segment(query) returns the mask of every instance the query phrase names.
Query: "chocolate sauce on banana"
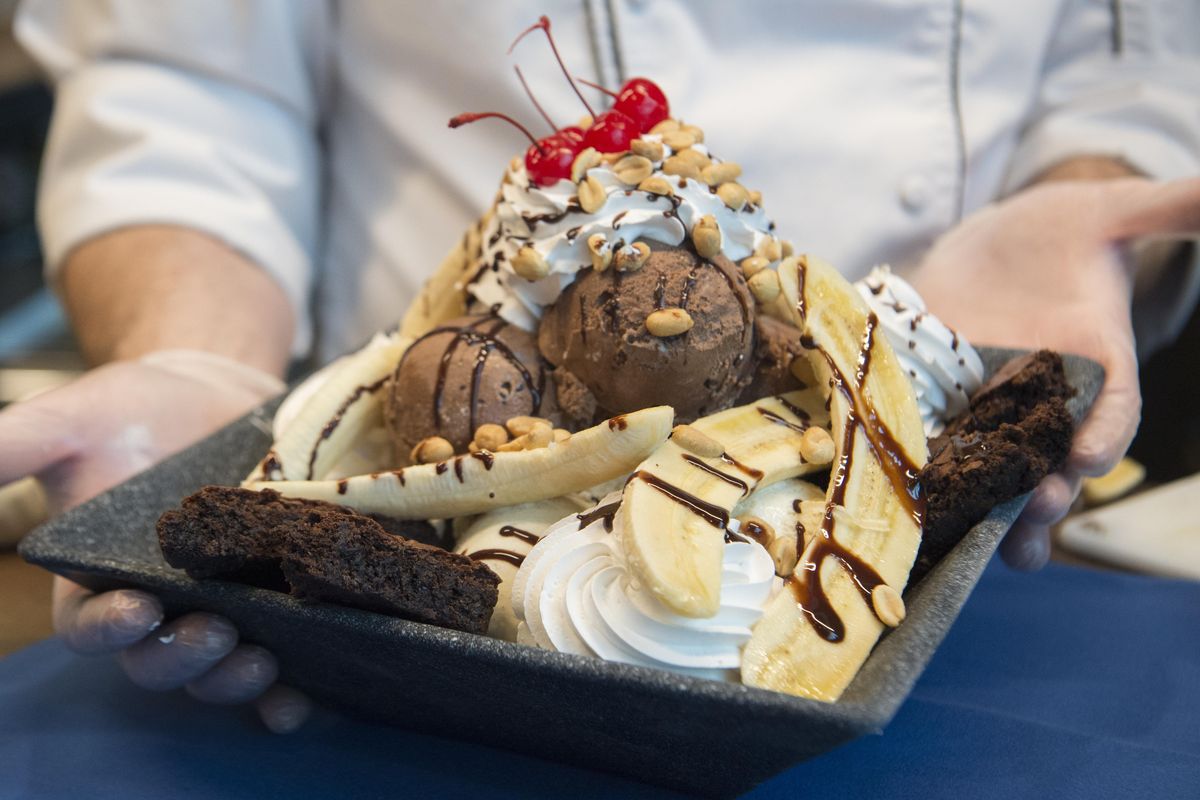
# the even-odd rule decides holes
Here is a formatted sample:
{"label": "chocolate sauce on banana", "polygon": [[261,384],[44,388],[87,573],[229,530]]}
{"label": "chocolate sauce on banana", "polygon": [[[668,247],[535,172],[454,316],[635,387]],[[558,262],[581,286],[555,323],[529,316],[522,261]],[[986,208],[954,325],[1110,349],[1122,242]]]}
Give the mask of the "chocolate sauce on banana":
{"label": "chocolate sauce on banana", "polygon": [[760,482],[764,476],[764,472],[755,468],[749,466],[730,456],[727,452],[723,452],[720,457],[723,461],[749,477],[756,483]]}
{"label": "chocolate sauce on banana", "polygon": [[495,460],[495,455],[489,451],[483,450],[470,453],[470,456],[480,461],[484,466],[486,470],[490,471],[491,470]]}
{"label": "chocolate sauce on banana", "polygon": [[[833,390],[841,392],[849,404],[844,429],[841,453],[830,480],[832,489],[815,545],[803,558],[787,582],[803,612],[819,635],[831,642],[841,642],[845,635],[845,626],[826,594],[821,581],[820,570],[826,558],[833,557],[845,568],[865,601],[871,607],[871,592],[885,582],[876,569],[842,546],[835,537],[835,508],[844,506],[849,472],[856,438],[861,429],[898,497],[920,528],[924,514],[925,500],[920,489],[919,470],[896,440],[862,391],[870,370],[874,338],[879,318],[870,313],[856,363],[855,384],[849,382],[830,356],[807,336],[801,339],[806,348],[819,350],[831,369]],[[792,507],[799,511],[799,500]]]}
{"label": "chocolate sauce on banana", "polygon": [[541,537],[534,533],[517,528],[513,526],[505,525],[498,530],[498,535],[502,537],[510,537],[519,539],[521,541],[531,545],[535,545],[539,541]]}
{"label": "chocolate sauce on banana", "polygon": [[390,377],[386,376],[370,384],[358,386],[337,409],[332,417],[321,430],[318,440],[314,445],[309,458],[307,469],[307,479],[311,481],[314,477],[315,464],[321,445],[330,437],[342,421],[349,408],[365,394],[372,394],[380,390]]}
{"label": "chocolate sauce on banana", "polygon": [[639,479],[670,498],[684,506],[713,526],[723,530],[728,526],[729,514],[723,507],[707,502],[645,470],[640,470],[632,475],[629,480]]}
{"label": "chocolate sauce on banana", "polygon": [[620,507],[620,500],[594,508],[588,512],[580,513],[576,515],[580,529],[587,527],[598,520],[602,520],[604,527],[607,532],[612,532],[614,525],[614,518]]}
{"label": "chocolate sauce on banana", "polygon": [[742,496],[746,496],[750,489],[749,483],[726,473],[711,466],[701,459],[690,454],[684,454],[682,457],[686,462],[718,479],[736,487],[741,491]]}
{"label": "chocolate sauce on banana", "polygon": [[522,565],[525,559],[525,555],[513,551],[500,548],[486,548],[466,555],[474,561],[496,560],[508,563],[518,567]]}
{"label": "chocolate sauce on banana", "polygon": [[755,408],[761,416],[773,423],[787,427],[796,432],[803,433],[809,426],[803,423],[795,423],[768,409],[760,407]]}

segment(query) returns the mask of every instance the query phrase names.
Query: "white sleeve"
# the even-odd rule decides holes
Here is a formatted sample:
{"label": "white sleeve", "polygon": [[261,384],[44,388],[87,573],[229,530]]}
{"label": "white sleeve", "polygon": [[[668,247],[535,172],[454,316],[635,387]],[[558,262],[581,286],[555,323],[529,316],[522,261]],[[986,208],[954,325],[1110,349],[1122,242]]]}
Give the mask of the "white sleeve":
{"label": "white sleeve", "polygon": [[71,250],[91,237],[120,227],[139,224],[177,224],[209,233],[249,257],[278,281],[296,311],[297,332],[292,351],[298,355],[308,349],[312,333],[307,304],[319,239],[321,157],[317,134],[324,83],[322,41],[327,12],[323,0],[262,0],[250,4],[229,0],[109,0],[103,3],[62,0],[25,0],[13,25],[18,38],[50,74],[56,88],[55,109],[43,164],[38,216],[50,278]]}
{"label": "white sleeve", "polygon": [[1006,191],[1015,191],[1058,162],[1077,155],[1108,155],[1123,159],[1144,174],[1162,179],[1191,176],[1200,172],[1200,20],[1200,4],[1194,0],[1072,0],[1065,5],[1045,58],[1041,86],[1009,168]]}
{"label": "white sleeve", "polygon": [[[1109,155],[1123,160],[1141,173],[1162,180],[1200,175],[1200,3],[1195,0],[1072,0],[1065,5],[1043,67],[1042,86],[1007,175],[1006,193],[1022,188],[1043,171],[1074,155]],[[1144,260],[1139,266],[1135,288],[1134,323],[1139,353],[1144,355],[1173,340],[1188,319],[1200,293],[1200,249],[1192,245],[1190,256],[1171,260]]]}

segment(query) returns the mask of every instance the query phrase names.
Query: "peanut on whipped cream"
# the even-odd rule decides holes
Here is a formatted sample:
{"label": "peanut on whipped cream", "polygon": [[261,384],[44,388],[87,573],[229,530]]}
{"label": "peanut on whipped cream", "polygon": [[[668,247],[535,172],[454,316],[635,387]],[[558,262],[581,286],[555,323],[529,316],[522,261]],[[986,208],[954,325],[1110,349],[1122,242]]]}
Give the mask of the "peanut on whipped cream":
{"label": "peanut on whipped cream", "polygon": [[771,555],[758,542],[733,540],[724,547],[720,610],[711,618],[688,618],[672,612],[636,583],[623,551],[620,517],[616,512],[622,495],[614,492],[589,511],[569,516],[552,525],[526,558],[512,584],[512,606],[519,623],[517,641],[542,648],[674,671],[679,673],[722,680],[737,681],[742,649],[769,600],[780,588]]}
{"label": "peanut on whipped cream", "polygon": [[[514,159],[506,173],[494,214],[484,232],[480,265],[464,287],[480,308],[492,308],[509,322],[529,330],[535,329],[543,307],[551,304],[582,269],[592,267],[597,233],[614,253],[638,240],[651,240],[670,245],[681,245],[702,218],[712,216],[719,230],[722,254],[736,262],[752,255],[772,237],[772,226],[760,204],[745,202],[737,210],[697,173],[693,177],[677,174],[669,167],[672,157],[679,158],[659,134],[646,134],[638,141],[658,146],[652,149],[639,145],[642,151],[661,156],[650,163],[650,175],[630,184],[627,159],[604,161],[586,170],[582,177],[588,187],[588,203],[581,203],[581,186],[564,179],[544,188],[531,182],[521,159]],[[513,262],[525,247],[524,261],[536,254],[548,266],[545,275],[534,280],[519,276]],[[682,151],[715,167],[726,163],[712,157],[703,144],[694,144]],[[592,196],[598,187],[603,197]],[[668,186],[667,195],[656,191]]]}

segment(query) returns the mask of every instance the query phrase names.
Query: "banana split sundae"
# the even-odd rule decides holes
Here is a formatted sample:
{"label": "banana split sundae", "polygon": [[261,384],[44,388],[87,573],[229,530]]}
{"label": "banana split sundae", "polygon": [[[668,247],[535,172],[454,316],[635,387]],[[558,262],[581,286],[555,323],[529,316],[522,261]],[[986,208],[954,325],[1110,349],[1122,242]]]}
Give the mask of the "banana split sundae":
{"label": "banana split sundae", "polygon": [[[1065,457],[1063,392],[1052,388],[1034,427],[1022,428],[1030,407],[984,424],[973,401],[986,375],[972,346],[930,315],[911,286],[882,268],[854,287],[830,266],[777,237],[760,195],[742,184],[740,167],[710,151],[702,130],[672,117],[666,96],[652,81],[638,78],[620,88],[610,109],[538,140],[507,166],[496,202],[438,269],[398,327],[326,371],[293,407],[270,450],[239,489],[213,490],[163,517],[158,528],[167,559],[201,577],[226,576],[558,651],[671,670],[832,701],[846,688],[884,630],[904,620],[903,592],[922,546],[922,527],[937,515],[939,556],[998,501],[1026,491]],[[997,473],[985,454],[1018,441],[1053,440],[1052,452],[986,496],[986,506],[958,515],[946,509],[962,468]],[[933,482],[945,496],[928,492],[928,437],[939,437]],[[450,127],[503,115],[488,113],[456,116]],[[205,525],[204,518],[236,519],[238,525]],[[266,507],[286,508],[286,520],[270,516]],[[530,31],[551,32],[545,17]],[[1003,398],[1005,383],[984,391]]]}

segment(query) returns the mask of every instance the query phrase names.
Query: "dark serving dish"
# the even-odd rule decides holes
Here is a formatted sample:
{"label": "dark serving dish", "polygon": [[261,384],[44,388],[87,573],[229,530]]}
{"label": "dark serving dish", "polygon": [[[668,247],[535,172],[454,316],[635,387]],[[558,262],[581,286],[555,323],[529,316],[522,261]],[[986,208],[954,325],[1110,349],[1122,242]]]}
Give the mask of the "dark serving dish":
{"label": "dark serving dish", "polygon": [[[268,647],[279,656],[282,680],[304,690],[322,704],[411,729],[478,742],[695,793],[723,796],[737,794],[797,763],[868,733],[879,733],[893,717],[949,629],[997,545],[1025,503],[1025,497],[998,506],[920,581],[905,592],[908,614],[904,623],[883,637],[839,702],[824,703],[757,689],[536,649],[339,606],[305,603],[280,593],[222,581],[197,581],[164,564],[153,527],[159,515],[205,484],[235,484],[251,469],[269,445],[269,420],[279,400],[269,403],[188,450],[33,532],[20,546],[24,559],[98,589],[138,585],[159,594],[170,614],[199,609],[223,614],[234,621],[245,639]],[[1085,358],[1065,357],[1066,375],[1078,392],[1069,407],[1078,421],[1091,405],[1103,381],[1103,368]],[[989,373],[1017,352],[983,348],[981,352]]]}

